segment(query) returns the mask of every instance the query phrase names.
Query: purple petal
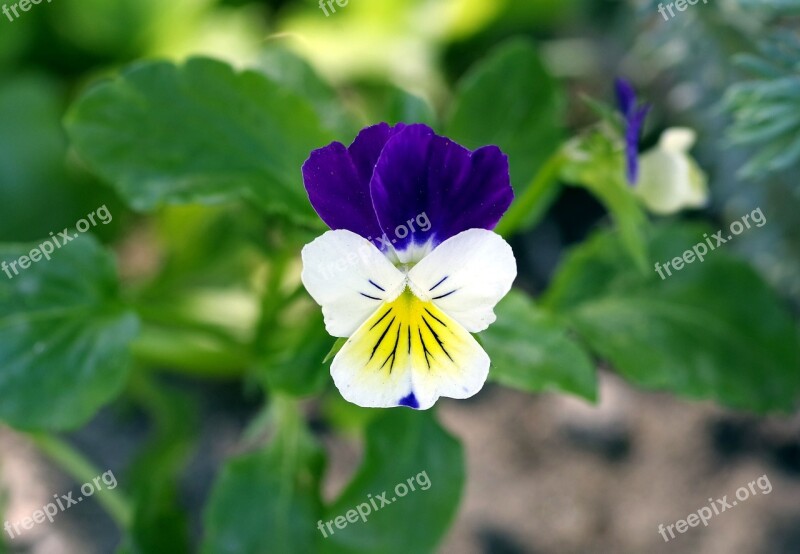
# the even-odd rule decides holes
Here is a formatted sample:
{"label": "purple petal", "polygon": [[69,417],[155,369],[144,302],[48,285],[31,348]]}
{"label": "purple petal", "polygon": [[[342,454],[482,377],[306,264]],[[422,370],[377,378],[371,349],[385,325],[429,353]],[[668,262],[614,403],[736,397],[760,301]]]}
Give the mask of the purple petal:
{"label": "purple petal", "polygon": [[488,146],[472,152],[446,138],[437,135],[427,126],[418,124],[405,127],[388,141],[378,162],[371,182],[372,200],[381,228],[399,254],[413,245],[429,244],[434,246],[463,231],[473,228],[493,229],[513,200],[507,157],[496,146]]}
{"label": "purple petal", "polygon": [[630,184],[635,184],[638,179],[638,148],[645,117],[650,109],[649,105],[637,107],[637,99],[635,91],[631,84],[626,79],[618,78],[615,81],[615,88],[619,106],[625,120],[626,177]]}
{"label": "purple petal", "polygon": [[638,180],[638,147],[645,118],[650,109],[650,105],[645,105],[634,110],[634,112],[628,120],[628,124],[626,130],[626,147],[627,169],[627,179],[630,184],[635,184]]}
{"label": "purple petal", "polygon": [[313,151],[302,167],[304,182],[311,204],[324,222],[332,229],[347,229],[364,237],[374,239],[381,235],[380,227],[373,209],[369,185],[375,165],[386,143],[401,127],[393,128],[383,123],[362,130],[348,150],[340,142],[335,142],[323,148]]}
{"label": "purple petal", "polygon": [[636,102],[636,94],[634,89],[630,83],[626,80],[618,77],[615,81],[615,88],[620,110],[627,119],[635,108]]}
{"label": "purple petal", "polygon": [[369,194],[369,186],[374,170],[376,164],[384,147],[389,139],[405,127],[402,123],[392,127],[385,123],[382,123],[363,129],[358,135],[349,149],[350,156],[355,164],[359,174],[359,178]]}

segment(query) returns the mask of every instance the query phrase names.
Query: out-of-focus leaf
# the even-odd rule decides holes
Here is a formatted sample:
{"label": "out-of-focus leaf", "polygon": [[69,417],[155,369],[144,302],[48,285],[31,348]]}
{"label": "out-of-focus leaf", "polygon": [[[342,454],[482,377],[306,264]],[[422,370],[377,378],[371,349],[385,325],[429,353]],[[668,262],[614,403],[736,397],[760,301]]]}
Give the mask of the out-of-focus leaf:
{"label": "out-of-focus leaf", "polygon": [[[563,139],[564,100],[562,91],[543,65],[534,46],[527,41],[514,40],[501,46],[467,74],[459,85],[454,109],[446,129],[446,135],[471,149],[490,144],[498,145],[509,157],[512,184],[518,196],[523,194],[542,165],[559,147]],[[552,199],[552,195],[541,195],[541,201],[548,205]],[[533,210],[539,213],[544,210]]]}
{"label": "out-of-focus leaf", "polygon": [[331,387],[322,398],[321,411],[327,424],[335,431],[344,435],[360,435],[369,423],[381,416],[381,412],[378,410],[361,407],[346,401],[335,387]]}
{"label": "out-of-focus leaf", "polygon": [[390,84],[371,85],[364,85],[360,88],[362,99],[365,105],[367,122],[383,121],[393,125],[400,123],[424,123],[435,129],[438,129],[438,121],[433,109],[425,100],[417,96]]}
{"label": "out-of-focus leaf", "polygon": [[597,384],[594,364],[582,347],[568,336],[567,330],[551,315],[537,306],[522,292],[513,290],[496,306],[497,321],[481,334],[482,345],[492,360],[491,379],[501,384],[529,392],[558,391],[572,393],[593,401],[597,399]]}
{"label": "out-of-focus leaf", "polygon": [[5,25],[6,19],[3,20],[3,31],[0,35],[0,75],[4,74],[7,70],[14,67],[20,60],[22,54],[30,45],[33,41],[34,33],[34,22],[27,18],[14,20],[12,25]]}
{"label": "out-of-focus leaf", "polygon": [[318,540],[317,521],[322,510],[319,489],[319,480],[323,463],[322,454],[299,420],[291,419],[282,423],[273,442],[265,449],[237,457],[227,463],[214,487],[204,518],[206,531],[202,552],[206,554],[287,554],[319,552],[315,546]]}
{"label": "out-of-focus leaf", "polygon": [[669,276],[662,266],[690,250],[697,244],[707,244],[704,233],[713,234],[703,227],[673,225],[658,227],[649,245],[652,255],[661,265],[665,280],[655,272],[640,275],[627,261],[618,234],[602,233],[573,251],[559,272],[546,299],[548,307],[563,314],[594,351],[611,362],[620,373],[634,383],[647,389],[664,390],[692,398],[713,399],[731,407],[759,412],[792,410],[800,399],[800,340],[797,327],[776,296],[749,266],[721,251],[709,251],[703,262],[695,261]]}
{"label": "out-of-focus leaf", "polygon": [[132,526],[119,554],[148,554],[154,552],[166,552],[182,554],[191,552],[187,512],[179,505],[178,484],[192,449],[196,427],[195,422],[196,408],[183,393],[157,386],[149,380],[149,376],[136,375],[131,386],[133,396],[150,417],[155,436],[135,462],[130,473],[129,481],[135,494],[135,508]]}
{"label": "out-of-focus leaf", "polygon": [[[283,420],[273,441],[266,449],[239,457],[228,463],[214,489],[205,517],[207,533],[203,552],[207,554],[295,554],[301,552],[325,554],[357,554],[432,553],[445,534],[456,512],[464,481],[463,453],[460,444],[439,426],[431,412],[416,412],[400,409],[384,412],[370,424],[366,436],[366,453],[362,466],[348,487],[332,505],[323,507],[320,497],[319,483],[323,462],[320,452],[296,415]],[[356,520],[358,508],[366,515]],[[349,516],[350,521],[345,528],[340,528]],[[326,526],[331,521],[332,532]]]}
{"label": "out-of-focus leaf", "polygon": [[65,187],[64,158],[66,151],[66,140],[59,124],[61,106],[58,87],[51,81],[43,77],[30,76],[3,80],[0,86],[0,151],[0,241],[24,241],[33,240],[74,222],[77,213],[74,187]]}
{"label": "out-of-focus leaf", "polygon": [[276,46],[264,50],[260,58],[258,68],[270,78],[309,100],[313,105],[320,119],[328,129],[335,131],[337,136],[354,136],[358,131],[357,126],[350,116],[343,108],[343,103],[332,86],[322,79],[306,60],[286,48]]}
{"label": "out-of-focus leaf", "polygon": [[280,323],[270,330],[270,336],[261,338],[269,343],[263,362],[259,362],[270,389],[275,389],[294,396],[305,396],[320,392],[330,380],[328,366],[322,360],[330,349],[333,338],[326,332],[321,312],[315,304],[301,315],[296,313],[283,314],[288,320],[284,323]]}
{"label": "out-of-focus leaf", "polygon": [[[324,521],[334,520],[334,534],[322,539],[320,531],[321,546],[317,552],[325,554],[379,554],[432,553],[443,538],[457,510],[464,481],[464,462],[462,448],[458,442],[439,426],[431,412],[415,412],[403,409],[389,411],[373,422],[367,430],[366,451],[363,465],[354,479],[338,499],[325,509]],[[377,510],[371,509],[364,522],[361,518],[341,529],[335,526],[336,519],[360,508],[365,511],[370,502],[370,496],[376,498]],[[377,498],[384,493],[388,505],[383,505]],[[407,489],[404,496],[401,484]]]}
{"label": "out-of-focus leaf", "polygon": [[147,62],[135,65],[117,78],[91,88],[71,108],[66,119],[68,132],[79,153],[98,174],[113,184],[135,210],[150,210],[166,203],[217,203],[246,197],[269,213],[277,213],[310,225],[321,225],[305,194],[299,169],[311,150],[329,142],[332,138],[322,127],[314,110],[306,100],[255,71],[236,72],[227,64],[204,58],[194,58],[179,66],[162,62]]}
{"label": "out-of-focus leaf", "polygon": [[[4,273],[0,274],[0,419],[15,427],[30,430],[59,430],[76,428],[86,422],[99,408],[117,395],[126,381],[129,359],[127,347],[138,331],[138,318],[121,305],[113,260],[92,237],[84,234],[54,251],[51,260],[42,259],[11,279]],[[0,261],[8,263],[30,253],[38,244],[0,246]]]}
{"label": "out-of-focus leaf", "polygon": [[113,59],[126,59],[136,57],[151,51],[154,45],[169,31],[179,36],[189,33],[192,27],[197,25],[198,16],[213,4],[213,0],[176,0],[167,4],[156,0],[118,0],[111,2],[104,0],[86,0],[81,4],[52,2],[45,13],[52,21],[56,32],[71,44],[91,53]]}

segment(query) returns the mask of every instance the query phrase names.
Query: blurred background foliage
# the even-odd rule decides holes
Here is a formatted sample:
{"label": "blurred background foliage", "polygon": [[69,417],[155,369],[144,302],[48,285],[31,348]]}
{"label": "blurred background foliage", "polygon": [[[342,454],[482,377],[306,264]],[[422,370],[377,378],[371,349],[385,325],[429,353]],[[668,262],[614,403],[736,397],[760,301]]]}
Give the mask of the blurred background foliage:
{"label": "blurred background foliage", "polygon": [[[74,431],[114,399],[113,418],[144,418],[149,433],[123,463],[127,519],[119,520],[124,552],[189,552],[200,546],[204,552],[433,552],[455,516],[465,476],[461,446],[430,415],[396,411],[380,414],[343,404],[321,362],[333,345],[318,310],[299,284],[299,249],[323,230],[301,188],[299,167],[310,150],[337,139],[348,144],[361,126],[379,121],[423,121],[468,147],[497,143],[509,154],[518,202],[501,231],[511,238],[520,266],[519,287],[498,307],[499,321],[481,338],[494,361],[493,381],[524,391],[564,391],[592,401],[597,398],[595,359],[603,359],[636,385],[759,412],[793,409],[800,391],[796,317],[800,306],[800,61],[797,35],[800,1],[720,0],[691,8],[664,23],[654,2],[575,0],[353,0],[327,17],[313,1],[189,0],[53,0],[0,25],[0,240],[6,260],[104,204],[115,217],[59,257],[0,287],[0,418],[14,428],[35,432]],[[643,142],[649,147],[667,126],[685,125],[698,130],[697,159],[711,179],[709,208],[653,224],[607,183],[568,182],[549,165],[565,140],[597,120],[584,95],[611,101],[613,75],[627,75],[653,106]],[[180,500],[181,478],[201,447],[198,402],[231,381],[242,409],[242,440],[215,460],[196,506]],[[678,274],[666,283],[637,271],[634,260],[669,260],[694,244],[702,233],[722,228],[759,206],[769,224],[739,237],[692,274]],[[424,469],[432,476],[436,496],[419,496],[323,542],[315,524]],[[321,494],[324,460],[313,426],[363,438],[366,454],[360,470],[339,497],[330,501]],[[74,435],[44,450],[67,467]],[[90,357],[59,342],[70,333],[91,350]],[[27,314],[55,307],[60,313],[28,325]],[[188,384],[208,379],[213,384],[199,393]],[[113,273],[115,253],[122,287]]]}

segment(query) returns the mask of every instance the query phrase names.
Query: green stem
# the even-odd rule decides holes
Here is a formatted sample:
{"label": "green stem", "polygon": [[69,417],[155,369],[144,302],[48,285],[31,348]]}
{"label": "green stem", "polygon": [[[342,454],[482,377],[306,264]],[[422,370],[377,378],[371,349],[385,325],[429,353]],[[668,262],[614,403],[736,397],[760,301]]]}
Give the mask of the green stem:
{"label": "green stem", "polygon": [[527,189],[517,198],[494,231],[502,236],[507,237],[524,228],[534,225],[540,218],[554,197],[557,190],[555,186],[558,182],[559,173],[567,159],[560,147],[545,163],[536,175]]}
{"label": "green stem", "polygon": [[[29,436],[33,443],[47,456],[56,463],[68,474],[79,483],[90,483],[97,477],[104,474],[79,452],[67,443],[51,435],[41,434],[31,434]],[[122,530],[128,529],[131,524],[133,511],[129,501],[118,488],[98,490],[96,499]]]}
{"label": "green stem", "polygon": [[261,303],[261,312],[254,337],[253,349],[257,355],[263,354],[267,344],[265,338],[271,329],[275,325],[287,298],[282,294],[281,289],[287,268],[293,254],[287,251],[282,251],[275,256],[266,281]]}

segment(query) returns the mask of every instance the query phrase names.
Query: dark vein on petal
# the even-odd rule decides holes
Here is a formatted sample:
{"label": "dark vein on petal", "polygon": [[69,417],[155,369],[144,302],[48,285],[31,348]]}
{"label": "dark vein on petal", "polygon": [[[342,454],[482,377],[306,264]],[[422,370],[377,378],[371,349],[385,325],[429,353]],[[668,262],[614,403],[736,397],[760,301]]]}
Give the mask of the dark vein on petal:
{"label": "dark vein on petal", "polygon": [[366,294],[362,292],[359,293],[359,294],[367,298],[372,299],[378,301],[382,300],[380,299]]}
{"label": "dark vein on petal", "polygon": [[402,327],[402,323],[399,323],[398,329],[394,346],[391,353],[386,359],[380,367],[379,370],[382,369],[389,360],[392,359],[389,372],[391,375],[396,358],[397,346],[398,348],[400,334]]}
{"label": "dark vein on petal", "polygon": [[444,282],[446,280],[450,277],[448,276],[446,276],[443,278],[431,288],[430,287],[429,292],[431,292]]}
{"label": "dark vein on petal", "polygon": [[429,315],[443,326],[443,327],[448,328],[447,324],[440,319],[427,309],[427,307],[424,307],[424,309]]}
{"label": "dark vein on petal", "polygon": [[436,341],[442,350],[453,363],[454,361],[453,359],[445,348],[442,341],[437,333],[433,329],[430,324],[427,320],[423,314],[422,319],[425,324],[429,329],[433,335]]}
{"label": "dark vein on petal", "polygon": [[455,289],[443,295],[437,296],[438,297],[433,297],[433,300],[436,300],[444,298],[453,294],[453,293],[457,292],[458,289]]}
{"label": "dark vein on petal", "polygon": [[392,312],[392,308],[390,307],[379,320],[378,320],[370,327],[370,331],[371,330],[375,327],[387,316]]}
{"label": "dark vein on petal", "polygon": [[427,348],[426,344],[423,338],[420,327],[419,329],[418,327],[418,332],[419,336],[423,349],[427,366],[428,366],[429,371],[431,367],[430,365],[430,361],[428,359],[428,354],[430,353]]}
{"label": "dark vein on petal", "polygon": [[370,358],[368,360],[368,364],[373,357],[375,353],[382,343],[384,338],[389,330],[392,326],[396,318],[394,316],[390,321],[386,328],[381,335],[372,351]]}
{"label": "dark vein on petal", "polygon": [[383,292],[386,292],[385,289],[371,280],[368,282],[376,288]]}

